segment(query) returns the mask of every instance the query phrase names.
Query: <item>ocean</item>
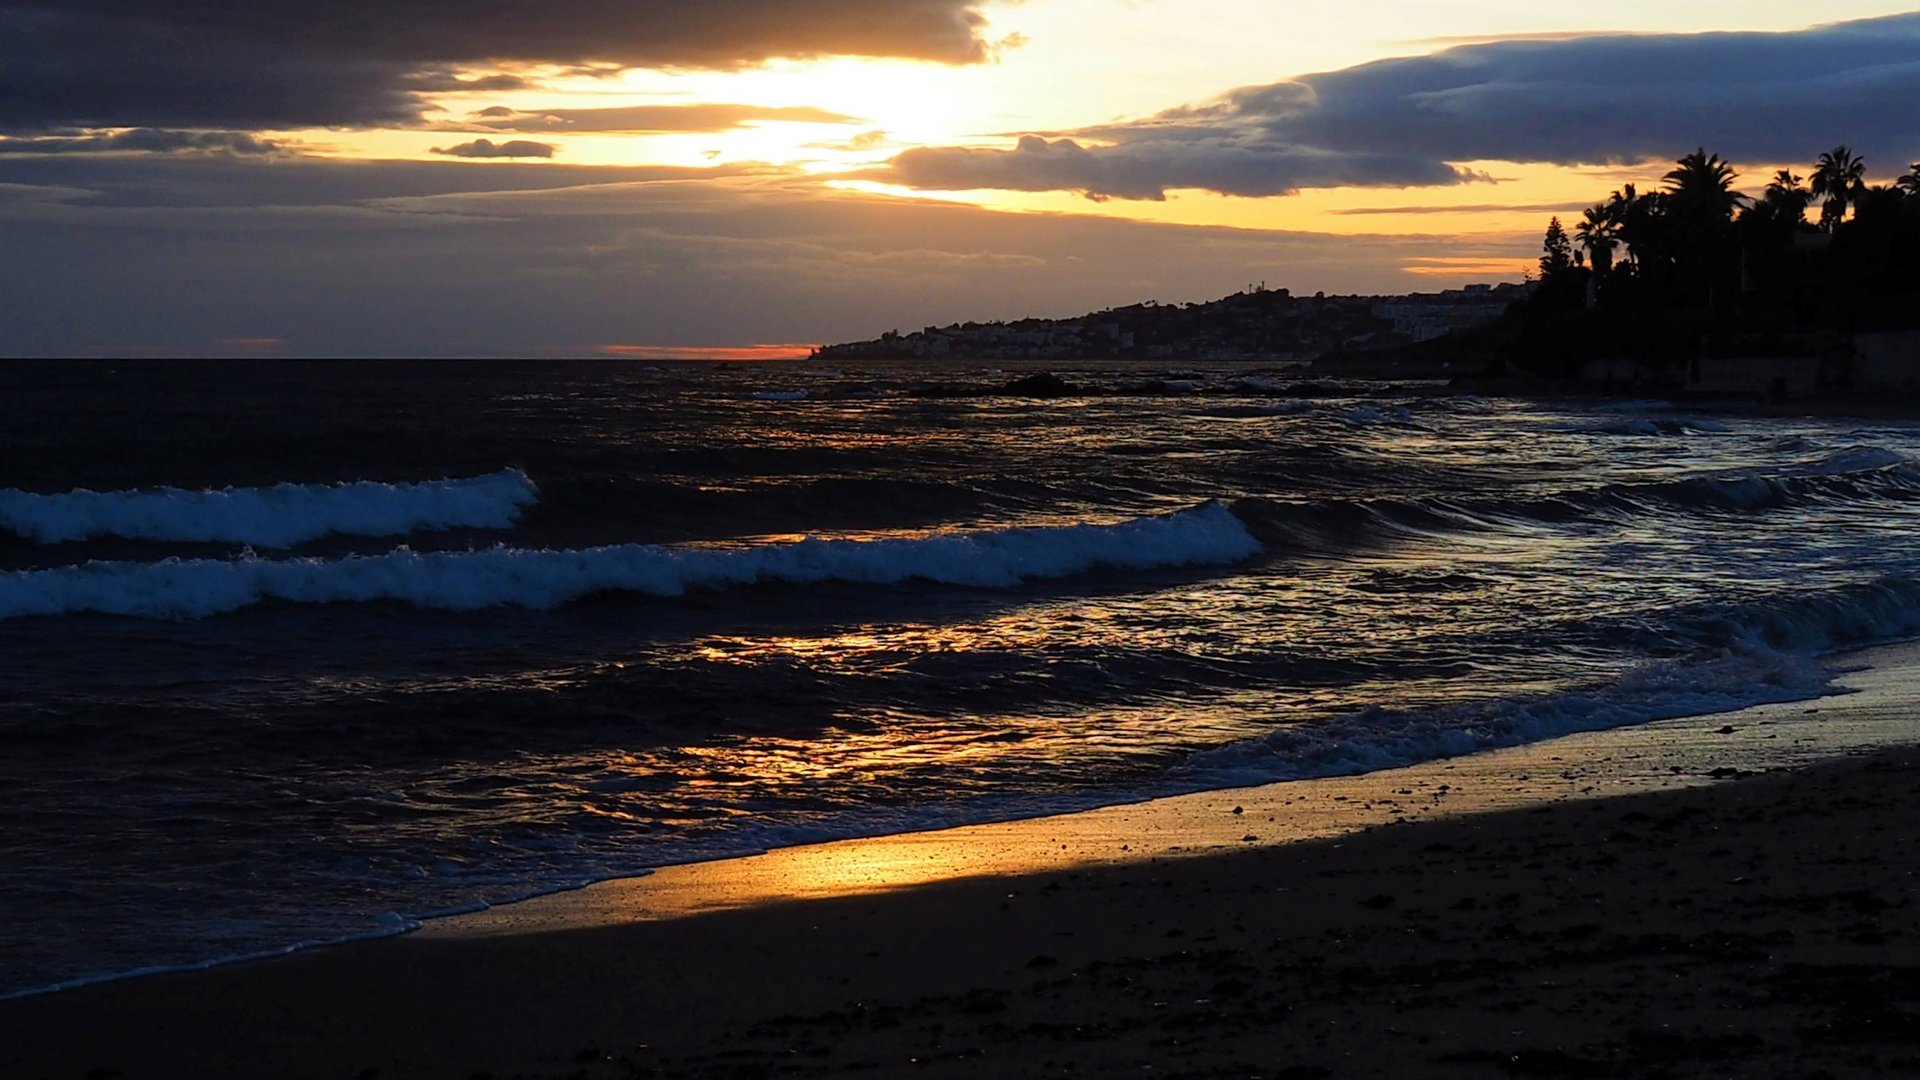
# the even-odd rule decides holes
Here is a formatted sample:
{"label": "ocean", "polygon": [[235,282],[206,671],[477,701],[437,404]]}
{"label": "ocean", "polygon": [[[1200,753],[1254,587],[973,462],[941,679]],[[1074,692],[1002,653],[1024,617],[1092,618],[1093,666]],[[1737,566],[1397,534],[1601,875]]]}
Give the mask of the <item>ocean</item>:
{"label": "ocean", "polygon": [[180,362],[0,364],[0,995],[404,931],[421,920],[668,865],[808,842],[1049,813],[1196,790],[1363,771],[1591,730],[1821,695],[1831,686],[1824,653],[1920,632],[1920,423],[1701,414],[1657,402],[1484,400],[1429,387],[1318,383],[1251,365],[1051,367],[1089,393],[1032,401],[994,392],[1038,367],[916,364],[837,370],[794,364]]}

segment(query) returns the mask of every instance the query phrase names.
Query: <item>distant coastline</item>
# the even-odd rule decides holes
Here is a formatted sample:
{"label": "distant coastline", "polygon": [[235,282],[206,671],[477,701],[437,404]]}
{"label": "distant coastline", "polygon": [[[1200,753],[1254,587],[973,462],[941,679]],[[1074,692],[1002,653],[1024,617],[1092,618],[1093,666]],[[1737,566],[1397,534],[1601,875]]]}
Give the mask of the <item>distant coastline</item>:
{"label": "distant coastline", "polygon": [[1398,296],[1303,296],[1261,285],[1206,303],[1142,303],[1069,318],[954,324],[820,348],[813,358],[825,361],[917,360],[1253,362],[1309,364],[1318,376],[1384,379],[1470,379],[1492,390],[1516,380],[1537,389],[1542,381],[1599,392],[1758,396],[1771,400],[1920,398],[1920,162],[1892,185],[1868,185],[1865,162],[1842,144],[1821,155],[1807,178],[1781,169],[1758,197],[1734,189],[1739,175],[1727,161],[1702,149],[1678,159],[1660,191],[1640,192],[1631,183],[1588,209],[1571,231],[1555,216],[1545,230],[1538,279]]}
{"label": "distant coastline", "polygon": [[1532,291],[1528,284],[1479,284],[1437,293],[1297,296],[1288,290],[1257,286],[1210,302],[1165,304],[1151,301],[1068,318],[958,323],[911,332],[889,331],[874,339],[824,346],[813,353],[813,359],[832,362],[919,359],[1034,360],[1125,359],[1176,361],[1310,362],[1334,352],[1387,352],[1496,322]]}

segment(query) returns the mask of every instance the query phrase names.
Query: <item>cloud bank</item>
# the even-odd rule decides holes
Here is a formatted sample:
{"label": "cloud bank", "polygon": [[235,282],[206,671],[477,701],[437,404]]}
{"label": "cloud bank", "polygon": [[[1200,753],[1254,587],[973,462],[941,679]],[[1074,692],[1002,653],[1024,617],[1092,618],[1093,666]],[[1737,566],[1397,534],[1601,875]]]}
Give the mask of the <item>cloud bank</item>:
{"label": "cloud bank", "polygon": [[1176,108],[1144,120],[1023,138],[1013,151],[944,147],[907,150],[875,177],[918,189],[1073,190],[1097,198],[1158,199],[1171,189],[1191,188],[1231,195],[1274,195],[1312,187],[1445,185],[1478,179],[1455,163],[1490,160],[1567,165],[1627,164],[1672,157],[1702,144],[1734,159],[1762,162],[1802,161],[1843,140],[1888,165],[1910,161],[1920,145],[1920,13],[1785,32],[1519,39],[1463,46],[1420,57],[1387,60],[1230,93],[1214,102]]}
{"label": "cloud bank", "polygon": [[1308,187],[1377,186],[1411,187],[1466,183],[1478,177],[1444,163],[1402,153],[1363,151],[1334,152],[1315,147],[1236,137],[1184,139],[1168,138],[1123,139],[1110,146],[1089,148],[1070,138],[1051,139],[1028,134],[1012,152],[958,148],[917,148],[896,157],[881,178],[924,190],[988,188],[1029,191],[1074,190],[1095,199],[1162,200],[1169,189],[1201,189],[1229,195],[1258,197],[1291,194]]}
{"label": "cloud bank", "polygon": [[981,61],[989,53],[976,0],[548,0],[535,10],[508,0],[209,0],[164,4],[144,0],[0,0],[0,132],[27,133],[69,128],[161,127],[251,130],[411,123],[422,117],[422,93],[513,89],[520,81],[498,65],[534,64],[728,68],[783,57],[842,55],[907,58],[957,64]]}

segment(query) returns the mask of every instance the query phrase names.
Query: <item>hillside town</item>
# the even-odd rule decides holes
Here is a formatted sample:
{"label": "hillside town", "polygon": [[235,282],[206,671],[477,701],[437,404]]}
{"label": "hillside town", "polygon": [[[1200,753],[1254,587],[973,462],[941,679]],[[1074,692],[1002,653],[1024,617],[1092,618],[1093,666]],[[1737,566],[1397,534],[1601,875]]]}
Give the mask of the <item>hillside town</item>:
{"label": "hillside town", "polygon": [[1011,322],[959,323],[907,333],[889,331],[877,339],[826,346],[814,351],[815,359],[831,361],[930,359],[1026,360],[1085,359],[1310,361],[1328,353],[1366,351],[1403,346],[1494,323],[1529,292],[1529,285],[1474,285],[1438,293],[1394,296],[1295,296],[1288,290],[1258,286],[1206,303],[1162,304],[1151,301],[1067,319],[1029,318]]}

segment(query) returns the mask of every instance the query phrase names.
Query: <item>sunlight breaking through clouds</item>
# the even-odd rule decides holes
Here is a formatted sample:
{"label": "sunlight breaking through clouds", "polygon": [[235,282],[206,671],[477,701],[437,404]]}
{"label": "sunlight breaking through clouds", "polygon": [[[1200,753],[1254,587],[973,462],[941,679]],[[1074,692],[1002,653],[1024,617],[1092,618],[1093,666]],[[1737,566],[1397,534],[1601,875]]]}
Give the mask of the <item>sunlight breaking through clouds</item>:
{"label": "sunlight breaking through clouds", "polygon": [[1207,104],[1172,108],[1150,118],[1066,132],[1025,135],[1013,149],[950,147],[909,149],[867,178],[918,188],[1079,192],[1093,198],[1161,199],[1173,187],[1231,195],[1285,195],[1304,187],[1448,186],[1491,177],[1463,172],[1452,162],[1486,160],[1567,165],[1636,163],[1673,156],[1698,143],[1711,142],[1728,154],[1765,161],[1793,160],[1828,142],[1838,117],[1844,117],[1849,138],[1872,154],[1892,159],[1920,145],[1920,23],[1918,14],[1778,34],[1632,35],[1514,40],[1458,47],[1427,56],[1391,60],[1235,91]]}

